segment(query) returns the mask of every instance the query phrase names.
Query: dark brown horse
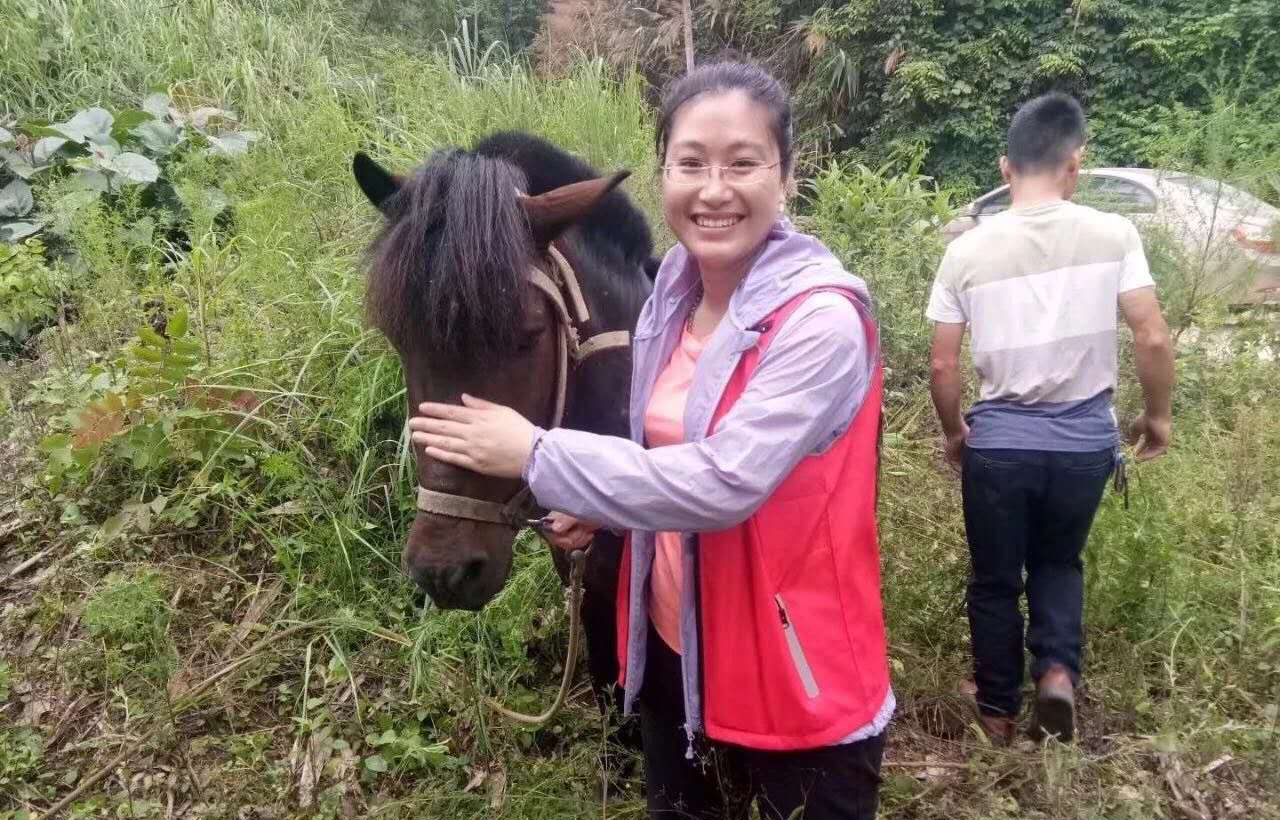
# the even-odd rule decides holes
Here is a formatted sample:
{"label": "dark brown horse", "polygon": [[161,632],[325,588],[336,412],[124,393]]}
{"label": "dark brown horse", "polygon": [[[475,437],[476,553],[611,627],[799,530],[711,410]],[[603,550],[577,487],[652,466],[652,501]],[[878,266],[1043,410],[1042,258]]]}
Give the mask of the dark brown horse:
{"label": "dark brown horse", "polygon": [[[384,229],[371,246],[366,310],[371,321],[393,343],[403,363],[410,414],[423,401],[458,403],[463,392],[513,407],[536,424],[551,426],[563,391],[563,426],[613,435],[626,435],[631,361],[629,347],[611,347],[558,374],[565,348],[610,331],[630,331],[652,284],[652,238],[644,217],[616,186],[626,174],[606,178],[548,142],[520,133],[499,133],[468,150],[440,151],[407,177],[391,174],[360,153],[352,168],[362,190],[385,217]],[[536,513],[522,503],[521,482],[489,478],[429,459],[418,450],[419,509],[403,553],[402,567],[441,608],[479,609],[503,587],[512,564],[512,542],[521,520]],[[621,547],[618,536],[601,531],[587,560],[583,614],[590,668],[597,690],[616,679],[614,604]],[[567,276],[579,282],[586,311],[575,310]],[[552,554],[563,580],[568,563],[556,549]],[[468,500],[480,501],[481,512],[468,513]],[[548,279],[561,294],[549,293]]]}

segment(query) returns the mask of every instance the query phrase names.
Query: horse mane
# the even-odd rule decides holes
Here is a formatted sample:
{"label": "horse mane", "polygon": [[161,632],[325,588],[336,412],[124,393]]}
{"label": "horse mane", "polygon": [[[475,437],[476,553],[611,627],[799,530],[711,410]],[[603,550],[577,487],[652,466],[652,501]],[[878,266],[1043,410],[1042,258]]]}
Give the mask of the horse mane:
{"label": "horse mane", "polygon": [[[422,345],[457,367],[489,364],[516,347],[523,330],[523,285],[536,254],[524,209],[519,202],[520,191],[532,195],[599,176],[590,166],[541,138],[518,132],[500,132],[486,138],[469,151],[454,149],[437,151],[405,181],[383,207],[387,218],[382,231],[369,248],[369,278],[366,308],[370,321],[402,352]],[[652,238],[643,214],[617,189],[606,196],[575,232],[592,257],[617,263],[595,267],[617,270],[618,275],[638,276],[651,262]]]}
{"label": "horse mane", "polygon": [[519,169],[507,162],[458,150],[436,151],[385,204],[386,223],[370,248],[367,310],[370,321],[402,352],[421,344],[458,366],[488,363],[515,346],[523,326],[522,287],[535,253],[525,214],[516,196],[528,184]]}

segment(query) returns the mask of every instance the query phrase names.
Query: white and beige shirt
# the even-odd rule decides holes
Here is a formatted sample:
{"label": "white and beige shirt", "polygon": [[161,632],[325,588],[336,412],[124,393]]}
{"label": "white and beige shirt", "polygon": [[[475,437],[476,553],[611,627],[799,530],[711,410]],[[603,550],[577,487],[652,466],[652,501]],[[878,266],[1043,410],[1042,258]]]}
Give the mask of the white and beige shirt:
{"label": "white and beige shirt", "polygon": [[1154,285],[1136,228],[1128,219],[1063,200],[985,217],[977,227],[957,238],[948,248],[935,279],[926,315],[936,322],[969,324],[973,362],[980,381],[980,401],[969,411],[970,447],[1091,452],[1116,445],[1117,433],[1111,400],[1116,378],[1117,303],[1120,293]]}

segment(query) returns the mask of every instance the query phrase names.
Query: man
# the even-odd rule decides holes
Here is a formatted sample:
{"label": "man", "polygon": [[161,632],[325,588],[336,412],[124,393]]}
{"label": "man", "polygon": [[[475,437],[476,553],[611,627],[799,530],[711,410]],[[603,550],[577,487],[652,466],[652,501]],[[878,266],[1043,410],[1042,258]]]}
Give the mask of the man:
{"label": "man", "polygon": [[[934,323],[931,392],[944,434],[946,460],[961,473],[965,523],[972,561],[968,606],[980,723],[993,740],[1007,744],[1014,737],[1024,674],[1022,617],[1018,605],[1025,583],[1030,621],[1026,636],[1036,683],[1035,732],[1071,740],[1074,727],[1074,689],[1080,682],[1083,592],[1081,551],[1117,456],[1119,439],[1112,403],[1116,372],[1116,306],[1134,333],[1136,371],[1145,395],[1145,411],[1132,427],[1139,462],[1165,453],[1171,435],[1172,346],[1137,230],[1127,219],[1069,202],[1076,188],[1086,134],[1086,121],[1077,101],[1054,92],[1029,101],[1014,116],[1008,134],[1008,154],[1000,159],[1001,173],[1011,188],[1011,209],[986,219],[948,246],[932,290],[927,315]],[[980,383],[980,401],[962,416],[963,373],[958,362],[966,326],[971,331],[971,353]]]}

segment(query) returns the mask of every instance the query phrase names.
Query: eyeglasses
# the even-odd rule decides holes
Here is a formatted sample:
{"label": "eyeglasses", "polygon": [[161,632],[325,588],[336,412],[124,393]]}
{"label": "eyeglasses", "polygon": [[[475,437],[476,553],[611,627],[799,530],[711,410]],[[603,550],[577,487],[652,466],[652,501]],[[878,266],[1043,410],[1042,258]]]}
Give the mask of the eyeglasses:
{"label": "eyeglasses", "polygon": [[694,185],[705,184],[712,179],[713,169],[718,169],[721,181],[729,184],[746,185],[762,182],[767,176],[769,170],[780,166],[780,161],[765,163],[752,160],[738,160],[728,165],[716,165],[694,160],[687,160],[663,166],[664,177],[667,181],[677,185]]}

